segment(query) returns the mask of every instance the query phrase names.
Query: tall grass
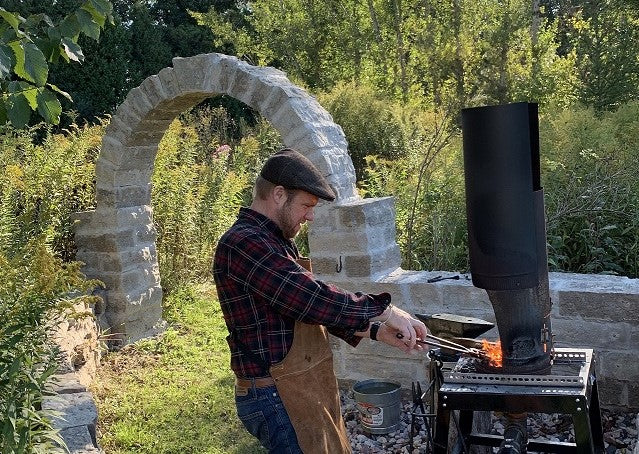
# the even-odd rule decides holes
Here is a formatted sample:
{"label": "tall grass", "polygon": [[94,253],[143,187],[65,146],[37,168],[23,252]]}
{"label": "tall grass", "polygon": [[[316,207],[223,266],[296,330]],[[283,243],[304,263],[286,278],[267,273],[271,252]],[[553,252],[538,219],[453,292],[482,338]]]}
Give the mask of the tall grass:
{"label": "tall grass", "polygon": [[258,442],[245,431],[237,417],[233,400],[233,374],[229,367],[229,354],[225,339],[227,333],[219,305],[216,300],[214,288],[209,285],[179,287],[168,295],[165,302],[164,318],[170,322],[171,328],[160,338],[145,340],[108,355],[99,371],[93,387],[99,411],[98,432],[100,443],[108,454],[176,454],[187,453],[210,454],[239,454],[264,453]]}

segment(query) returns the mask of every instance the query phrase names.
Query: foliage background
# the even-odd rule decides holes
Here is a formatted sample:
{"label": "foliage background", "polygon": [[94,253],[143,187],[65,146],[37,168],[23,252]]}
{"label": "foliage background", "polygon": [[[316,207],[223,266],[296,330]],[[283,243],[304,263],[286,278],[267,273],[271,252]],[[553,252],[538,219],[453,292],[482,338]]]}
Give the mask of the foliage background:
{"label": "foliage background", "polygon": [[[18,132],[9,125],[0,126],[0,393],[2,453],[33,452],[50,447],[53,435],[40,406],[44,382],[56,362],[56,351],[48,342],[49,325],[77,294],[96,284],[83,282],[75,256],[71,213],[94,208],[94,165],[109,116],[133,86],[172,63],[170,58],[208,52],[225,52],[255,64],[276,66],[315,96],[345,131],[363,197],[394,196],[397,209],[397,237],[406,269],[468,271],[459,114],[463,107],[522,101],[539,101],[543,185],[545,189],[549,264],[552,271],[616,274],[639,278],[639,83],[639,6],[631,0],[448,0],[434,3],[417,0],[251,0],[112,0],[113,23],[105,22],[98,42],[81,34],[74,37],[86,56],[83,65],[50,63],[47,81],[73,96],[73,105],[62,98],[64,113],[58,126],[39,125],[33,115],[29,128]],[[238,207],[250,203],[250,186],[264,159],[280,146],[280,136],[255,112],[233,99],[218,96],[181,115],[166,132],[156,159],[152,196],[162,282],[167,298],[184,298],[183,286],[210,279],[209,265],[218,237],[234,220]],[[27,16],[45,11],[56,24],[87,0],[4,0],[2,8]],[[6,42],[0,42],[3,101],[9,99],[20,77],[6,70]],[[307,247],[303,234],[299,246]]]}

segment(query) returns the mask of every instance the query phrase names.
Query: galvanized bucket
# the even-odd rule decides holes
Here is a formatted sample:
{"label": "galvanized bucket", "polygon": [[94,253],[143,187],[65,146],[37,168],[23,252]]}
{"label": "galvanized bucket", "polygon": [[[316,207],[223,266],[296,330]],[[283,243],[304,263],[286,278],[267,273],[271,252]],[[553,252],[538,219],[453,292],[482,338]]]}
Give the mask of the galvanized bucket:
{"label": "galvanized bucket", "polygon": [[394,431],[398,429],[400,420],[400,409],[401,405],[400,392],[401,385],[395,382],[373,379],[358,382],[353,385],[353,393],[360,416],[360,421],[365,431],[371,434],[386,434]]}

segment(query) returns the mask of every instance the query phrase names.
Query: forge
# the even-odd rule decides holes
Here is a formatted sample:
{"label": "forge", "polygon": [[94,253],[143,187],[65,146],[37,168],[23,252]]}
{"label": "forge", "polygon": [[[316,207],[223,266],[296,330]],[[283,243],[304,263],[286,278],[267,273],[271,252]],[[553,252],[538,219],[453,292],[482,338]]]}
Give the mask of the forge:
{"label": "forge", "polygon": [[[551,324],[551,303],[549,290],[543,189],[541,185],[538,108],[533,102],[463,109],[462,121],[467,222],[470,268],[473,286],[486,291],[493,308],[499,336],[501,362],[494,362],[484,358],[461,358],[442,378],[437,397],[434,452],[440,454],[447,453],[449,422],[454,417],[463,445],[481,445],[499,447],[499,453],[523,453],[527,451],[595,453],[604,450],[593,349],[554,348]],[[528,413],[563,413],[572,415],[575,432],[575,443],[557,443],[528,440],[526,422]],[[503,437],[471,433],[474,410],[504,412],[507,422]]]}

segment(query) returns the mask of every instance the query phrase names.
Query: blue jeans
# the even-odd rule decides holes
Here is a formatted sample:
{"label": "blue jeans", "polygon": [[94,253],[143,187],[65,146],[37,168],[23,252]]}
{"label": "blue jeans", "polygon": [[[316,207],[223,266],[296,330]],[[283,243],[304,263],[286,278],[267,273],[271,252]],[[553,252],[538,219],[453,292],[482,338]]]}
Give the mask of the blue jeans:
{"label": "blue jeans", "polygon": [[243,392],[236,392],[235,399],[238,416],[247,430],[259,440],[261,444],[273,454],[303,454],[298,444],[294,429],[275,386],[261,388],[248,388],[245,396]]}

